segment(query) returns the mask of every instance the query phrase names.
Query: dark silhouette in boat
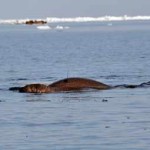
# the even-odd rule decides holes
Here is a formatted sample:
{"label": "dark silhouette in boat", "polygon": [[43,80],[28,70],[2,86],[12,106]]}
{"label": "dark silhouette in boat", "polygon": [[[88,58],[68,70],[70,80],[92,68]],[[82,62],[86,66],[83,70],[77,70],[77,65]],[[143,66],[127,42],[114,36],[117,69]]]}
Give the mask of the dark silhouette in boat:
{"label": "dark silhouette in boat", "polygon": [[105,90],[115,88],[121,87],[128,88],[144,87],[146,84],[146,86],[149,85],[150,87],[150,82],[139,84],[141,85],[125,85],[127,84],[122,85],[112,86],[102,83],[101,82],[90,79],[82,78],[66,78],[53,83],[49,85],[39,84],[29,84],[25,86],[21,87],[12,87],[8,90],[23,92],[21,93],[53,93],[57,92],[74,91],[80,91],[86,89],[90,89]]}

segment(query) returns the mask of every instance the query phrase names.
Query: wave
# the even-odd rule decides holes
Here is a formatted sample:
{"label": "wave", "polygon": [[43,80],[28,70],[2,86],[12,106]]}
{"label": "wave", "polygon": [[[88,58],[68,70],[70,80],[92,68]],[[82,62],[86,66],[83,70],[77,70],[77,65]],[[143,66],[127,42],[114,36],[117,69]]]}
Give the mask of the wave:
{"label": "wave", "polygon": [[136,88],[150,88],[150,81],[146,82],[145,82],[138,85],[130,84],[123,84],[114,86],[113,88],[131,88],[129,89]]}
{"label": "wave", "polygon": [[[48,23],[62,23],[60,22],[64,23],[79,22],[101,22],[118,21],[143,21],[150,20],[150,16],[129,16],[126,15],[122,16],[111,16],[95,17],[82,17],[66,18],[62,18],[52,17],[48,17],[45,19],[33,19],[32,20],[43,20],[47,22]],[[4,20],[0,19],[0,24],[25,24],[25,22],[31,20],[32,19],[27,19],[16,19]]]}

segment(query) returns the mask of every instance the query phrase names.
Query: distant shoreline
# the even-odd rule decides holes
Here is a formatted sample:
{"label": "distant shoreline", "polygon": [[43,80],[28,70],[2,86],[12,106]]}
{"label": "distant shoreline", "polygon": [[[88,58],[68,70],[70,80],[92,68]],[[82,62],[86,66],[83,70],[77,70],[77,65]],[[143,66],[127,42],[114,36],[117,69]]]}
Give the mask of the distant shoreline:
{"label": "distant shoreline", "polygon": [[108,22],[112,21],[110,22],[117,21],[148,21],[150,20],[150,16],[129,16],[125,15],[123,16],[110,16],[94,17],[82,17],[66,18],[49,17],[48,17],[44,19],[0,19],[0,24],[31,24],[29,25],[34,24],[38,24],[55,23],[65,23],[78,22],[76,23],[81,22]]}

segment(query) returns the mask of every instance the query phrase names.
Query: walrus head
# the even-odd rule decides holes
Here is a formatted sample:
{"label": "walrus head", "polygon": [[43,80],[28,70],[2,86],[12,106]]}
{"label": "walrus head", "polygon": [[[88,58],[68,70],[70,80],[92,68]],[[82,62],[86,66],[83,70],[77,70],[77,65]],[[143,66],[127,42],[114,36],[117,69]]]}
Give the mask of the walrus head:
{"label": "walrus head", "polygon": [[27,85],[23,87],[22,86],[19,90],[19,92],[26,93],[50,93],[50,91],[49,87],[43,84],[30,84],[28,85]]}

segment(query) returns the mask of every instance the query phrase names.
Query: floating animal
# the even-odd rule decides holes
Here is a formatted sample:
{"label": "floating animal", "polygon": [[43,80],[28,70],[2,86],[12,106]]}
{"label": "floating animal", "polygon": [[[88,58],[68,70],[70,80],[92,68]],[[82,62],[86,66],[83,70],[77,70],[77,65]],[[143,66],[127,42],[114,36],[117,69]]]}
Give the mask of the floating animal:
{"label": "floating animal", "polygon": [[141,85],[128,85],[124,84],[124,85],[111,86],[91,79],[83,78],[75,77],[77,78],[66,78],[55,82],[50,84],[51,85],[39,84],[29,84],[22,87],[13,87],[9,88],[9,90],[22,92],[23,93],[53,93],[57,92],[74,91],[80,91],[86,89],[90,89],[105,90],[115,88],[122,87],[126,88],[130,88],[143,87],[150,86],[150,82],[139,84]]}
{"label": "floating animal", "polygon": [[22,87],[11,87],[9,90],[17,91],[27,93],[52,93],[56,92],[71,91],[77,91],[87,89],[93,89],[104,90],[109,89],[112,87],[110,86],[97,81],[91,79],[81,78],[67,78],[55,82],[49,85],[39,84],[29,84]]}

